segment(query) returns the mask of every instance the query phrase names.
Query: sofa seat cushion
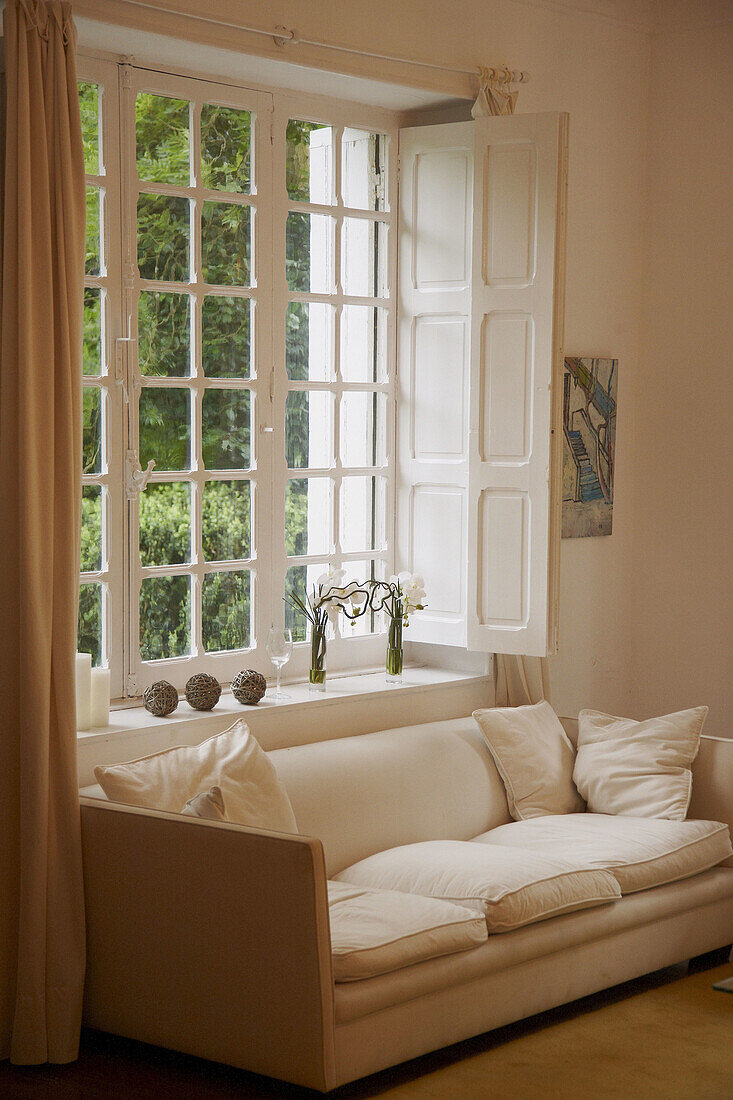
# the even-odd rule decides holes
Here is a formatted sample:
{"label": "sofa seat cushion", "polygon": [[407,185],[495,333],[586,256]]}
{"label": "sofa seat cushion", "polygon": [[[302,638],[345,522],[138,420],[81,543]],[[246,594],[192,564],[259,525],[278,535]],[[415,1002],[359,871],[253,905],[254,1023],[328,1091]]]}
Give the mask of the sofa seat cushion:
{"label": "sofa seat cushion", "polygon": [[335,981],[342,982],[361,980],[440,956],[473,948],[487,941],[486,920],[474,909],[463,907],[442,900],[391,891],[373,891],[329,880],[328,889],[331,944]]}
{"label": "sofa seat cushion", "polygon": [[730,835],[726,824],[707,821],[682,821],[585,813],[551,816],[510,823],[493,829],[475,838],[477,845],[518,849],[517,855],[529,849],[539,856],[550,858],[566,858],[571,852],[574,863],[588,867],[608,869],[615,875],[623,895],[689,877],[716,865],[732,854]]}
{"label": "sofa seat cushion", "polygon": [[618,883],[608,871],[584,867],[570,860],[536,854],[529,850],[512,851],[496,846],[457,841],[428,841],[394,848],[364,859],[335,876],[336,880],[371,889],[393,890],[442,899],[478,910],[485,916],[488,932],[503,932],[559,914],[613,901],[621,897]]}

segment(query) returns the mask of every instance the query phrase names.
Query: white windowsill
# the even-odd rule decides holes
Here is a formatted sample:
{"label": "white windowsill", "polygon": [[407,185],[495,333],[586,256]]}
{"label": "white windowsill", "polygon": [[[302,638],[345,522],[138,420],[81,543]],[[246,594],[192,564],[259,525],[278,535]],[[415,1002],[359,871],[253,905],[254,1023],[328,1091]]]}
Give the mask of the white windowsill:
{"label": "white windowsill", "polygon": [[109,725],[77,732],[79,744],[88,745],[121,734],[139,734],[164,730],[171,735],[198,724],[208,730],[221,719],[234,720],[239,717],[249,720],[259,714],[279,712],[283,718],[292,718],[304,707],[309,713],[316,708],[332,707],[367,697],[375,704],[383,697],[398,697],[406,702],[411,694],[471,681],[483,681],[487,678],[474,672],[423,666],[405,668],[402,684],[387,684],[384,671],[345,675],[334,675],[328,678],[325,692],[312,692],[306,682],[284,683],[281,689],[291,697],[278,703],[271,698],[275,686],[268,688],[268,693],[255,707],[239,704],[228,689],[222,692],[220,700],[211,711],[196,711],[183,698],[172,715],[160,718],[152,715],[141,705],[122,707],[111,712]]}

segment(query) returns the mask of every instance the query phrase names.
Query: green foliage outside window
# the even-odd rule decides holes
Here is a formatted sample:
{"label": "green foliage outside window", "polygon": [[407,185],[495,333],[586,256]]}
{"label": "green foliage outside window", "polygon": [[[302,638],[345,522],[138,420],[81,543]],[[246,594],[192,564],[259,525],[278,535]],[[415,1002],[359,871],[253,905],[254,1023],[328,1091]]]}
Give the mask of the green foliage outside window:
{"label": "green foliage outside window", "polygon": [[[142,92],[136,98],[136,156],[140,180],[188,184],[191,177],[188,102]],[[139,200],[137,226],[139,270],[142,278],[182,282],[190,278],[190,206],[188,198],[141,193]],[[193,299],[186,294],[143,292],[140,297],[138,328],[140,370],[146,376],[185,377],[189,374]],[[204,104],[201,113],[201,183],[213,191],[247,194],[251,191],[251,115],[246,111]],[[142,466],[154,457],[157,471],[190,468],[190,397],[185,388],[142,388],[139,405],[139,452]],[[140,598],[140,646],[143,660],[181,655],[190,652],[191,585],[188,577],[154,577],[143,582]],[[247,205],[208,201],[202,207],[202,258],[204,279],[221,285],[243,287],[251,282],[251,217]],[[202,360],[205,377],[246,379],[252,375],[250,300],[217,295],[204,299],[202,317]],[[252,551],[250,491],[247,482],[207,482],[203,499],[203,545],[205,560],[244,560]],[[186,562],[191,552],[189,488],[187,484],[170,493],[143,492],[140,496],[140,551],[143,562]],[[209,468],[247,469],[251,461],[249,393],[208,390],[203,409],[204,458]],[[251,591],[248,571],[207,575],[203,593],[203,638],[209,651],[250,645]],[[292,198],[309,198],[309,133],[318,125],[292,120],[287,125],[287,189]],[[102,612],[101,585],[86,582],[80,589],[79,648],[91,652],[97,665],[100,661]],[[295,305],[288,312],[288,374],[291,379],[308,379],[308,309]],[[288,230],[288,283],[310,285],[310,227],[308,217],[293,219]],[[101,494],[94,489],[83,496],[82,568],[97,568],[100,558],[102,512]],[[79,87],[86,171],[99,171],[97,85],[82,82]],[[101,469],[101,411],[99,390],[84,390],[84,472]],[[99,291],[89,287],[85,293],[84,373],[100,372],[101,302]],[[308,394],[299,394],[288,410],[288,454],[300,469],[308,463]],[[286,498],[288,551],[303,552],[307,530],[307,484],[302,478]],[[87,274],[95,274],[100,268],[100,201],[98,188],[88,188]],[[298,584],[304,585],[305,571],[298,568]]]}

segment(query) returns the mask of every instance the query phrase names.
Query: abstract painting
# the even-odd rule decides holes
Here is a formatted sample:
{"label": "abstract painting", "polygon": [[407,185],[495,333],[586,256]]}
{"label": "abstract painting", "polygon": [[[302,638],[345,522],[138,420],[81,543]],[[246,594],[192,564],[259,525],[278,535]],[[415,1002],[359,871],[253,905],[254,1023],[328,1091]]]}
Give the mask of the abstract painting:
{"label": "abstract painting", "polygon": [[616,414],[617,372],[618,360],[605,358],[565,357],[563,382],[563,487],[562,538],[608,535],[612,533]]}

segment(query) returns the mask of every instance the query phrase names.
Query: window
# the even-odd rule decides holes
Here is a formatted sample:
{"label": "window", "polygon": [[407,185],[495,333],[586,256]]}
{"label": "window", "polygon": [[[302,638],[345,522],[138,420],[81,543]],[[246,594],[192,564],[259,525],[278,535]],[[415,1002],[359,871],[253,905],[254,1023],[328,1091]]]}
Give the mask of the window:
{"label": "window", "polygon": [[[394,205],[389,174],[390,120],[381,112],[284,97],[124,66],[117,66],[101,63],[81,68],[80,94],[88,174],[88,240],[85,302],[83,523],[79,647],[112,668],[116,694],[139,695],[148,682],[163,676],[181,689],[193,671],[204,668],[226,683],[241,667],[269,667],[264,650],[268,628],[287,614],[282,598],[287,589],[302,592],[327,565],[342,566],[357,579],[390,573],[393,503],[393,359]],[[329,644],[330,667],[379,662],[381,622],[365,617]],[[294,673],[305,672],[309,655],[304,644],[291,662]],[[304,623],[293,620],[294,638],[305,643]]]}

